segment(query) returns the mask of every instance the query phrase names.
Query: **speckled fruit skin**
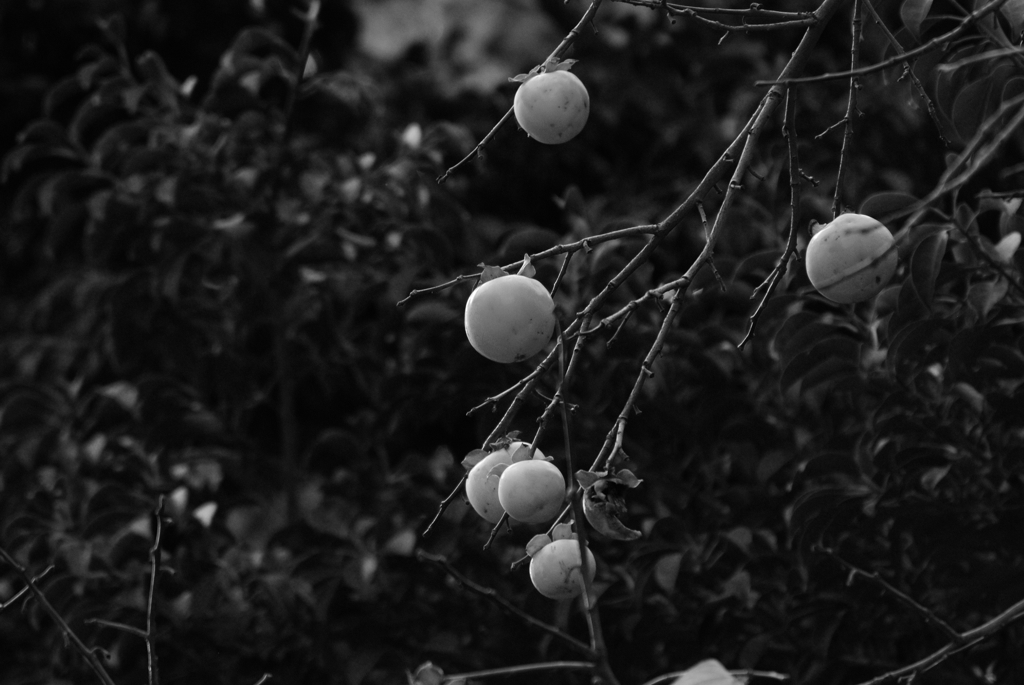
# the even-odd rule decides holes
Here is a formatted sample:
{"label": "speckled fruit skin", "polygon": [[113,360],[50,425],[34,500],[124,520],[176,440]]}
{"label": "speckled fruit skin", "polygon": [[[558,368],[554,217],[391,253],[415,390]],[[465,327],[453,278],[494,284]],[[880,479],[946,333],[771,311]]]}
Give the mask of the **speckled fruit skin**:
{"label": "speckled fruit skin", "polygon": [[548,461],[533,459],[512,464],[503,473],[498,486],[498,499],[502,507],[515,520],[526,523],[541,523],[551,520],[560,512],[565,496],[565,480],[560,470]]}
{"label": "speckled fruit skin", "polygon": [[[511,466],[513,456],[520,447],[529,444],[518,441],[512,443],[506,448],[497,450],[487,455],[469,471],[466,484],[466,494],[473,509],[483,518],[493,524],[498,522],[505,511],[499,502],[498,489],[502,473],[491,473],[495,467],[501,465]],[[534,459],[543,459],[543,454],[539,449],[534,451]]]}
{"label": "speckled fruit skin", "polygon": [[569,71],[561,70],[541,73],[531,76],[519,86],[514,98],[514,113],[519,124],[533,139],[546,144],[559,144],[572,140],[584,127],[589,115],[589,96],[586,88],[580,79]]}
{"label": "speckled fruit skin", "polygon": [[472,292],[467,302],[465,312],[465,328],[470,344],[482,355],[495,362],[508,363],[524,360],[538,353],[546,346],[554,331],[556,322],[553,300],[543,285],[534,279],[520,275],[508,275],[485,282]]}
{"label": "speckled fruit skin", "polygon": [[898,255],[893,236],[887,228],[876,220],[866,215],[849,213],[840,216],[814,234],[808,244],[805,260],[808,278],[819,293],[833,302],[845,304],[864,301],[877,295],[888,283],[896,270]]}
{"label": "speckled fruit skin", "polygon": [[[551,599],[569,599],[580,595],[584,588],[580,571],[581,561],[578,541],[574,539],[560,539],[547,544],[532,557],[530,564],[530,577],[535,588],[543,595]],[[596,561],[592,552],[587,548],[588,576],[592,582],[596,571]]]}

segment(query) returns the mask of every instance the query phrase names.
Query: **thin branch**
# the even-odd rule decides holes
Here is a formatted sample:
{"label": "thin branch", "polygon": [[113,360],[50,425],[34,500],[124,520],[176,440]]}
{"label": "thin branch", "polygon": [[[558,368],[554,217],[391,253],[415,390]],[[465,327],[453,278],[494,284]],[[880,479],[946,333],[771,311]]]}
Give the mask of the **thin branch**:
{"label": "thin branch", "polygon": [[263,685],[266,681],[271,679],[273,677],[271,673],[266,673],[253,685]]}
{"label": "thin branch", "polygon": [[687,12],[697,15],[737,16],[745,20],[749,18],[768,19],[779,21],[812,20],[816,19],[812,11],[790,12],[764,9],[758,4],[752,4],[748,9],[691,6],[667,2],[663,0],[612,0],[620,3],[643,7],[650,9],[667,9],[672,12],[677,13]]}
{"label": "thin branch", "polygon": [[[949,147],[950,141],[945,136],[943,126],[936,107],[919,77],[914,73],[913,68],[916,61],[904,61],[904,73],[909,76],[914,87],[920,97],[924,100],[927,111],[935,126],[940,140],[945,146]],[[900,55],[905,55],[906,51],[895,36],[882,19],[875,8],[872,0],[865,0],[864,6],[891,46]]]}
{"label": "thin branch", "polygon": [[118,622],[101,619],[90,618],[83,621],[87,625],[98,625],[114,629],[146,640],[147,636],[146,631],[133,626]]}
{"label": "thin branch", "polygon": [[893,670],[859,685],[877,685],[894,680],[913,677],[936,666],[951,656],[972,646],[994,635],[1015,621],[1024,616],[1024,600],[1021,600],[1004,611],[989,621],[975,628],[959,634],[962,644],[950,643],[915,663]]}
{"label": "thin branch", "polygon": [[422,534],[424,537],[430,533],[445,511],[452,501],[458,496],[467,480],[468,476],[464,474],[458,483],[447,497],[439,503],[438,509],[433,518],[425,529]]}
{"label": "thin branch", "polygon": [[[0,613],[15,603],[24,596],[31,591],[29,586],[27,585],[5,602],[0,603]],[[33,578],[33,582],[37,583],[46,577],[51,572],[54,570],[55,566],[51,565],[38,575]]]}
{"label": "thin branch", "polygon": [[17,572],[44,609],[59,626],[67,639],[80,653],[101,682],[105,685],[116,685],[92,649],[85,645],[47,598],[24,567],[15,560],[4,548],[0,546],[0,556]]}
{"label": "thin branch", "polygon": [[[587,237],[571,243],[560,244],[534,254],[529,255],[530,261],[537,261],[563,254],[572,254],[582,249],[589,249],[598,244],[627,237],[632,237],[657,233],[659,229],[659,224],[643,224],[629,227]],[[400,306],[406,304],[412,297],[423,294],[438,292],[456,285],[462,282],[479,278],[482,272],[478,272],[470,274],[465,274],[440,284],[426,288],[411,291],[407,297],[397,303]],[[524,258],[500,267],[504,272],[513,273],[523,265]]]}
{"label": "thin branch", "polygon": [[147,665],[149,680],[149,685],[159,685],[158,659],[155,646],[155,628],[154,605],[156,586],[160,571],[161,559],[161,553],[160,548],[163,530],[163,517],[165,501],[164,495],[160,495],[153,515],[155,520],[155,531],[153,543],[149,551],[150,573],[146,613],[146,629],[144,634],[147,650]]}
{"label": "thin branch", "polygon": [[710,19],[695,11],[695,8],[684,8],[665,3],[661,7],[668,15],[690,18],[704,25],[729,32],[756,32],[771,31],[812,26],[818,21],[813,16],[783,21],[766,23],[752,23],[730,24]]}
{"label": "thin branch", "polygon": [[403,306],[415,296],[437,292],[450,288],[458,284],[466,281],[479,279],[482,272],[460,275],[453,279],[437,285],[421,289],[414,289],[404,298],[397,302],[397,306]]}
{"label": "thin branch", "polygon": [[570,669],[579,670],[594,670],[594,664],[587,662],[563,661],[556,661],[490,669],[443,676],[441,683],[479,678],[512,675],[545,671]]}
{"label": "thin branch", "polygon": [[[859,87],[859,82],[857,76],[851,76],[849,86],[848,102],[845,117],[845,128],[838,166],[835,191],[832,207],[833,218],[838,217],[841,211],[841,202],[843,183],[848,163],[849,150],[852,144],[854,118],[857,113],[857,91]],[[851,72],[856,72],[860,59],[860,45],[862,33],[861,0],[854,0],[854,5],[851,22],[851,49],[850,68]]]}
{"label": "thin branch", "polygon": [[833,549],[819,545],[818,549],[825,553],[849,571],[849,584],[858,574],[874,582],[913,610],[927,622],[936,626],[953,642],[958,645],[964,644],[964,639],[955,628],[935,614],[932,610],[925,607],[911,597],[889,583],[876,572],[869,572],[856,566],[842,557]]}
{"label": "thin branch", "polygon": [[558,628],[542,621],[521,610],[504,598],[495,590],[477,583],[468,578],[458,570],[443,556],[429,553],[419,550],[416,558],[432,563],[440,568],[464,588],[491,601],[529,626],[551,635],[579,652],[590,657],[594,656],[593,650],[581,641],[562,631]]}
{"label": "thin branch", "polygon": [[775,86],[790,83],[815,83],[865,75],[877,72],[904,61],[921,56],[942,47],[964,33],[982,18],[995,11],[1005,4],[1008,0],[994,0],[968,15],[957,27],[914,49],[893,57],[871,65],[859,68],[855,71],[838,72],[828,73],[816,76],[780,78],[775,81],[766,82],[762,80],[754,83],[760,86]]}
{"label": "thin branch", "polygon": [[572,509],[580,557],[580,573],[584,584],[583,601],[589,631],[591,638],[591,648],[595,655],[596,665],[602,679],[611,685],[618,685],[618,681],[607,658],[607,651],[597,605],[597,600],[589,573],[588,545],[586,525],[579,496],[581,491],[576,480],[572,454],[571,424],[570,417],[564,398],[568,390],[568,383],[577,360],[582,356],[582,336],[578,338],[570,363],[566,365],[565,354],[567,343],[564,333],[559,326],[560,349],[561,353],[559,358],[560,382],[552,403],[557,401],[561,412],[567,476],[570,487],[569,499]]}
{"label": "thin branch", "polygon": [[750,317],[748,331],[737,347],[742,350],[747,342],[754,337],[757,323],[765,307],[787,271],[789,261],[795,252],[797,241],[798,211],[801,188],[798,153],[798,138],[796,130],[796,86],[791,86],[787,92],[783,130],[783,134],[787,142],[789,162],[790,192],[790,225],[786,246],[775,267],[767,279],[755,292],[764,288],[764,293],[757,307]]}

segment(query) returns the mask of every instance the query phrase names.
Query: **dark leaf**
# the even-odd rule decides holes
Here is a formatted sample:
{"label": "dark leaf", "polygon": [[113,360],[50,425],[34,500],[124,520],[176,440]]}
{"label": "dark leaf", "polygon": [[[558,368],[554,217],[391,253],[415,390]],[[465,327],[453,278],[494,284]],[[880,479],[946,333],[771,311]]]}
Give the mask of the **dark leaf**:
{"label": "dark leaf", "polygon": [[899,192],[887,191],[874,194],[865,199],[859,207],[858,212],[874,218],[885,224],[889,215],[902,210],[915,204],[918,200],[915,196]]}
{"label": "dark leaf", "polygon": [[950,335],[940,320],[932,319],[927,319],[920,321],[913,321],[906,326],[891,340],[887,353],[887,363],[891,374],[900,376],[910,373],[928,360],[928,351],[935,347],[943,349],[950,339]]}
{"label": "dark leaf", "polygon": [[66,145],[58,144],[29,144],[17,147],[4,158],[2,169],[0,173],[0,181],[7,182],[16,174],[42,171],[43,168],[59,168],[78,165],[81,161],[79,155]]}
{"label": "dark leaf", "polygon": [[924,239],[916,248],[911,259],[911,281],[921,302],[930,308],[934,293],[935,282],[946,247],[948,236],[946,232],[939,232]]}
{"label": "dark leaf", "polygon": [[985,105],[994,82],[990,77],[985,77],[965,86],[956,97],[952,110],[952,120],[957,133],[966,140],[972,137],[985,118]]}
{"label": "dark leaf", "polygon": [[1020,35],[1024,27],[1024,0],[1009,0],[1000,7],[1000,11],[1006,18],[1010,25],[1010,38],[1015,43],[1019,42]]}
{"label": "dark leaf", "polygon": [[784,392],[792,385],[803,378],[806,374],[819,365],[829,361],[840,362],[839,366],[848,366],[856,368],[860,352],[860,342],[848,336],[842,335],[832,335],[814,342],[810,340],[810,348],[801,353],[793,356],[790,362],[785,365],[780,381],[780,387]]}
{"label": "dark leaf", "polygon": [[933,0],[904,0],[900,8],[900,15],[904,24],[918,42],[921,42],[921,24],[927,16],[931,8]]}
{"label": "dark leaf", "polygon": [[1002,300],[1008,290],[1008,284],[1005,279],[1000,278],[993,281],[985,281],[977,283],[971,285],[968,291],[967,300],[978,313],[983,320],[995,305]]}

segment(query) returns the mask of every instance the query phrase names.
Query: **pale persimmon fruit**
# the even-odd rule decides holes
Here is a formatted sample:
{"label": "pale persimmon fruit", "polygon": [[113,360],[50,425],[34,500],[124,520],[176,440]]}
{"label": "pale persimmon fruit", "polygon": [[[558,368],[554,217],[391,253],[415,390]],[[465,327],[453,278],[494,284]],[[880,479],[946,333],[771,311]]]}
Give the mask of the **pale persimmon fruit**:
{"label": "pale persimmon fruit", "polygon": [[589,116],[589,95],[585,86],[577,76],[566,70],[557,70],[537,74],[527,77],[515,92],[513,110],[518,123],[533,139],[546,144],[557,144],[569,141],[581,132]]}
{"label": "pale persimmon fruit", "polygon": [[[505,447],[489,453],[470,469],[466,483],[466,495],[472,508],[483,518],[491,523],[497,523],[505,512],[499,500],[498,493],[499,484],[503,471],[513,464],[513,458],[528,459],[529,442],[516,441]],[[538,448],[534,453],[534,459],[544,460],[544,455]],[[520,453],[520,447],[528,448]]]}
{"label": "pale persimmon fruit", "polygon": [[544,286],[534,279],[523,275],[507,275],[484,282],[474,289],[467,301],[464,320],[466,333],[472,347],[486,358],[501,363],[510,363],[527,359],[541,351],[552,337],[556,323],[554,302]]}
{"label": "pale persimmon fruit", "polygon": [[[581,571],[582,564],[578,541],[572,538],[555,540],[544,546],[533,554],[530,564],[530,576],[532,584],[544,596],[553,599],[569,599],[580,595],[585,588]],[[592,583],[596,572],[596,561],[591,550],[587,547],[587,576]]]}
{"label": "pale persimmon fruit", "polygon": [[553,519],[560,511],[565,498],[565,480],[560,470],[548,461],[533,459],[512,464],[505,469],[498,484],[498,500],[503,509],[515,520],[526,523],[542,523]]}
{"label": "pale persimmon fruit", "polygon": [[889,229],[873,218],[862,214],[846,213],[816,231],[808,244],[805,257],[806,270],[811,283],[820,294],[834,302],[846,304],[864,301],[875,296],[888,284],[896,270],[898,256],[894,239]]}

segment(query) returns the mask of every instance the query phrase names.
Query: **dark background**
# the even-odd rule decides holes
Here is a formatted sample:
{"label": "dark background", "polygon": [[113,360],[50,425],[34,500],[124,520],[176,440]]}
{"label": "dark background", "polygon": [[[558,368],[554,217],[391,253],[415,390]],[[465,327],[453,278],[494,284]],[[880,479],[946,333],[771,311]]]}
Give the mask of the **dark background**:
{"label": "dark background", "polygon": [[[527,611],[585,640],[586,627],[574,604],[545,601],[511,565],[540,526],[517,526],[484,552],[488,528],[458,497],[429,536],[422,531],[503,412],[468,411],[531,371],[530,363],[497,366],[470,349],[461,324],[468,283],[395,305],[412,290],[615,228],[661,220],[685,198],[737,132],[798,42],[802,29],[731,34],[639,7],[607,2],[570,52],[591,97],[591,116],[581,136],[558,148],[539,145],[510,123],[474,161],[439,185],[435,178],[470,151],[510,106],[515,86],[506,80],[542,61],[586,9],[581,2],[324,2],[306,81],[287,127],[283,113],[303,26],[290,2],[38,0],[0,4],[0,146],[5,158],[0,196],[0,544],[35,574],[50,601],[88,645],[98,646],[116,683],[144,681],[145,641],[92,619],[144,626],[154,508],[163,496],[162,566],[153,613],[163,683],[254,683],[266,672],[278,683],[394,684],[427,659],[451,673],[579,656],[457,585],[414,552],[428,550]],[[626,524],[644,533],[635,543],[592,537],[610,663],[623,683],[634,683],[714,657],[728,666],[785,672],[797,683],[856,683],[922,658],[950,640],[923,614],[842,563],[874,573],[961,631],[977,626],[1024,597],[1020,524],[1024,508],[1024,336],[1018,255],[1002,262],[996,244],[1020,229],[1022,136],[1016,131],[957,194],[947,193],[903,247],[898,275],[876,301],[841,308],[813,293],[797,257],[744,350],[737,347],[790,226],[789,172],[780,115],[766,133],[714,257],[721,284],[706,267],[694,283],[628,426],[624,463],[645,481],[628,496]],[[1024,84],[1019,63],[1003,56],[945,72],[934,67],[993,49],[978,28],[916,68],[939,112],[937,125],[898,67],[862,79],[842,203],[878,216],[932,190],[949,161]],[[589,464],[625,400],[662,319],[659,305],[641,306],[610,347],[605,333],[589,341],[571,394],[575,459]],[[88,682],[92,675],[36,600],[20,600],[0,612],[0,680],[8,685]],[[796,116],[803,184],[797,226],[829,220],[843,128],[822,134],[845,115],[848,81],[801,86]],[[922,683],[1020,682],[1022,628],[1015,624],[919,677]],[[575,254],[555,302],[565,326],[643,244],[633,238]],[[686,270],[703,245],[703,226],[694,214],[613,297],[601,317]],[[849,61],[849,4],[833,19],[808,66],[809,73],[842,70]],[[936,2],[917,39],[904,25],[899,2],[877,6],[907,48],[957,25],[957,7]],[[557,380],[549,375],[512,424],[528,438]],[[865,19],[862,60],[886,55],[883,35]],[[565,457],[556,418],[541,443],[561,468]],[[6,565],[0,569],[0,602],[24,585]],[[522,682],[585,682],[583,675],[520,675]],[[551,286],[561,258],[536,262],[537,278]],[[1010,16],[985,26],[1019,44]],[[792,0],[771,7],[799,12],[815,5]]]}

